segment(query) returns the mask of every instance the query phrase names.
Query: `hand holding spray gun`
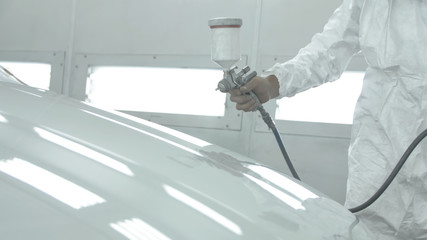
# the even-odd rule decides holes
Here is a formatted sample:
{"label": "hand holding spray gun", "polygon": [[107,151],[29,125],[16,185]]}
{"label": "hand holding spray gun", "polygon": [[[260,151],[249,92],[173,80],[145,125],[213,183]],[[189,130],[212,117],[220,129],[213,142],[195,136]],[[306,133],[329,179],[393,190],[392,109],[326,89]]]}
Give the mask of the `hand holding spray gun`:
{"label": "hand holding spray gun", "polygon": [[251,91],[255,93],[258,98],[260,103],[262,104],[278,96],[279,94],[279,84],[277,78],[273,75],[265,77],[257,76],[253,78],[248,82],[244,85],[238,88],[233,89],[229,91],[230,95],[230,100],[236,103],[236,110],[242,110],[246,112],[253,111],[257,110],[257,103],[253,99],[249,97],[247,93]]}
{"label": "hand holding spray gun", "polygon": [[257,73],[253,71],[245,76],[245,74],[249,72],[250,68],[247,66],[240,71],[236,73],[237,67],[233,67],[229,70],[224,72],[224,76],[222,80],[218,83],[218,88],[216,89],[224,93],[229,92],[231,95],[231,100],[237,103],[236,108],[240,110],[249,111],[253,111],[257,110],[260,112],[263,119],[270,129],[275,130],[276,128],[273,121],[268,112],[264,108],[262,104],[271,98],[267,96],[269,91],[261,91],[263,98],[261,102],[257,95],[251,90],[257,86],[263,88],[264,88],[265,84],[260,84],[259,81],[267,81],[269,80],[260,77],[256,77]]}
{"label": "hand holding spray gun", "polygon": [[[237,18],[213,18],[208,23],[212,31],[212,41],[211,56],[213,61],[223,68],[224,72],[224,77],[218,84],[217,90],[225,93],[230,92],[233,101],[238,103],[237,107],[247,111],[259,110],[264,121],[273,132],[275,136],[283,155],[292,174],[296,179],[300,179],[293,166],[286,151],[278,131],[272,119],[269,114],[261,104],[278,95],[278,82],[273,75],[266,78],[256,77],[257,73],[254,71],[247,74],[251,69],[247,66],[237,72],[237,67],[233,65],[240,60],[240,40],[239,31],[242,24],[242,20]],[[260,102],[259,97],[251,90],[257,90],[263,102]],[[270,84],[277,84],[275,87]]]}

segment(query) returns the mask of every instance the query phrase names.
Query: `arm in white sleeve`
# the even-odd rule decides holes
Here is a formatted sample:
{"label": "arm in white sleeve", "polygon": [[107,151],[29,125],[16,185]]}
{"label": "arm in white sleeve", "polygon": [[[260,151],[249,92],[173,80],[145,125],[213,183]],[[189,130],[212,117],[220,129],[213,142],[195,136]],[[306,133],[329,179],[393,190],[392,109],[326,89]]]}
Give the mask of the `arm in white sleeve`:
{"label": "arm in white sleeve", "polygon": [[360,50],[359,39],[359,19],[362,6],[364,0],[345,0],[342,4],[333,14],[324,28],[322,33],[315,35],[312,40],[307,46],[300,50],[296,57],[289,61],[284,63],[278,63],[264,73],[263,76],[274,75],[278,78],[280,86],[279,93],[279,98],[284,97],[289,97],[313,87],[318,86],[326,82],[337,80],[341,75],[347,66],[352,56]]}

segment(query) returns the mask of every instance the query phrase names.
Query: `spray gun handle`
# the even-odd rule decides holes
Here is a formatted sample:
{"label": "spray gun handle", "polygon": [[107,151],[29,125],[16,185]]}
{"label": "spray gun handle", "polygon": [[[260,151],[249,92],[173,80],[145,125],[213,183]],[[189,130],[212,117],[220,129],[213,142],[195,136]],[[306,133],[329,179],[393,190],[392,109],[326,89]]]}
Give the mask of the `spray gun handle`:
{"label": "spray gun handle", "polygon": [[[275,130],[276,130],[275,124],[268,112],[265,110],[262,104],[256,95],[253,91],[251,91],[248,93],[251,97],[257,104],[258,105],[257,109],[260,113],[262,118],[269,128],[274,131]],[[247,83],[248,82],[258,74],[254,71],[249,74],[243,79],[243,83],[242,85]]]}
{"label": "spray gun handle", "polygon": [[[217,89],[224,93],[228,92],[234,88],[238,88],[247,83],[256,76],[258,72],[254,71],[245,76],[244,75],[250,71],[249,65],[247,66],[237,73],[235,72],[238,67],[233,67],[228,71],[224,72],[224,76],[222,80],[218,83],[218,87]],[[256,95],[252,90],[248,94],[258,105],[257,109],[260,113],[262,118],[269,128],[273,130],[277,130],[276,129],[274,122],[267,111],[266,111]]]}

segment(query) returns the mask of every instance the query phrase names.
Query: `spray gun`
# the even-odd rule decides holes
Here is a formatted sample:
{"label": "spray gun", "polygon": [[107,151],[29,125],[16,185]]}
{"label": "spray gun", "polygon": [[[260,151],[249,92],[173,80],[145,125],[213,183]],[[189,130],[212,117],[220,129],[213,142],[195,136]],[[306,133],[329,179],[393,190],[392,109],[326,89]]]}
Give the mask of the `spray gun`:
{"label": "spray gun", "polygon": [[[242,70],[238,71],[236,66],[232,66],[240,60],[240,28],[242,24],[242,20],[238,18],[215,18],[208,21],[208,24],[212,31],[212,42],[211,55],[212,61],[219,65],[223,69],[224,73],[223,79],[218,84],[217,90],[226,93],[235,88],[241,87],[257,75],[256,71],[250,72],[249,66],[245,66]],[[258,105],[257,109],[260,113],[264,121],[273,132],[283,155],[292,174],[296,179],[300,179],[295,170],[286,151],[278,131],[272,119],[269,114],[264,108],[255,94],[251,90],[249,94],[255,101]]]}
{"label": "spray gun", "polygon": [[[216,90],[220,90],[221,92],[226,93],[235,88],[241,87],[257,75],[256,71],[250,72],[250,66],[245,66],[242,70],[238,71],[237,66],[232,66],[240,60],[240,28],[242,24],[242,20],[237,18],[215,18],[208,21],[208,24],[212,31],[212,43],[211,54],[212,60],[219,65],[223,69],[224,73],[223,79],[219,82]],[[258,105],[257,109],[261,114],[261,116],[269,128],[273,130],[276,128],[272,119],[260,102],[257,96],[252,91],[248,93],[251,97]]]}

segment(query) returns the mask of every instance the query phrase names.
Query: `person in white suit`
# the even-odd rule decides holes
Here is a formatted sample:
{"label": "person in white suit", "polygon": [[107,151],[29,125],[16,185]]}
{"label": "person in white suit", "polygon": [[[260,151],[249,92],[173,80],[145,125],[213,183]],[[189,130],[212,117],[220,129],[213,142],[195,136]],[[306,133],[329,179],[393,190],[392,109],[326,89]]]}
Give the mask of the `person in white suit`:
{"label": "person in white suit", "polygon": [[[254,111],[257,105],[246,93],[253,90],[262,103],[274,98],[289,97],[308,89],[338,79],[354,54],[362,53],[368,65],[364,78],[362,91],[355,109],[348,159],[349,173],[345,206],[354,207],[364,202],[378,190],[413,139],[427,127],[427,0],[345,0],[328,21],[322,33],[316,34],[308,45],[300,50],[296,57],[287,62],[274,65],[260,77],[256,77],[239,89],[230,90],[230,100],[236,102],[237,110]],[[361,221],[372,230],[378,239],[427,239],[427,143],[416,148],[394,181],[377,201],[357,214]]]}

